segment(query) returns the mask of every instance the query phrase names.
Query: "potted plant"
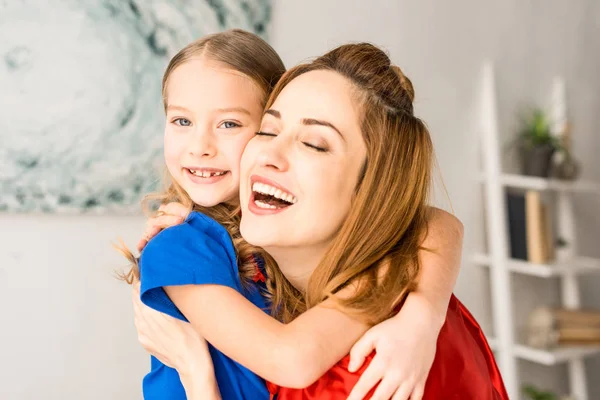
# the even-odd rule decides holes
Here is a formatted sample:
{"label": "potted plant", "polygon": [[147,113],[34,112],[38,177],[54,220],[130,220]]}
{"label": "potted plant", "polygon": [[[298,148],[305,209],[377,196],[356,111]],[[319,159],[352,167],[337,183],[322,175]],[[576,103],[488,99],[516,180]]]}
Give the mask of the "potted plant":
{"label": "potted plant", "polygon": [[543,177],[549,177],[552,162],[552,158],[556,150],[562,149],[560,143],[552,134],[549,121],[545,113],[539,109],[535,109],[524,119],[523,124],[518,137],[519,148],[522,162],[524,175]]}
{"label": "potted plant", "polygon": [[537,388],[532,385],[525,385],[522,389],[525,395],[528,400],[574,400],[574,398],[570,396],[563,397],[559,397],[559,396],[551,392],[547,391],[543,391]]}

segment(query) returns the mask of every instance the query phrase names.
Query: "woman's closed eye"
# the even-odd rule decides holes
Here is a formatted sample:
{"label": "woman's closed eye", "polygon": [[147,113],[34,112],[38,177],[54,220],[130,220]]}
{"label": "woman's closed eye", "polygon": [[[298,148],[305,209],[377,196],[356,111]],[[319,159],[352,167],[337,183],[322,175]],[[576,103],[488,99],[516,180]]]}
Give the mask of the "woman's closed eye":
{"label": "woman's closed eye", "polygon": [[312,150],[322,153],[328,152],[330,149],[328,143],[321,135],[313,133],[307,133],[300,136],[300,140],[304,146]]}
{"label": "woman's closed eye", "polygon": [[174,118],[172,121],[172,123],[178,126],[184,127],[188,127],[192,125],[191,121],[185,118],[178,117],[180,118]]}
{"label": "woman's closed eye", "polygon": [[[323,144],[310,141],[302,141],[302,144],[308,148],[315,151],[325,153],[323,152],[328,152],[329,150],[327,146]],[[271,137],[275,137],[278,135],[275,133],[263,131],[259,131],[255,133],[258,136]]]}
{"label": "woman's closed eye", "polygon": [[328,150],[328,148],[324,147],[325,146],[315,144],[308,142],[302,142],[305,146],[318,152],[327,152]]}
{"label": "woman's closed eye", "polygon": [[276,137],[277,135],[278,134],[263,131],[259,131],[255,133],[257,134],[255,135],[259,136],[272,137]]}

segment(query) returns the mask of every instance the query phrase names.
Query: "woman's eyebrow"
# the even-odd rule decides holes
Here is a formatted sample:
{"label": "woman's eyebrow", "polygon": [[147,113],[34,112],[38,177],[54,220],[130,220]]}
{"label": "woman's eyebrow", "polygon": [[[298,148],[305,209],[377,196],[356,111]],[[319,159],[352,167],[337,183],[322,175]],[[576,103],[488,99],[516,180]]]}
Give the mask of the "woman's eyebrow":
{"label": "woman's eyebrow", "polygon": [[281,119],[281,113],[278,111],[273,109],[269,109],[265,111],[264,114],[268,114],[273,116],[274,117],[278,119]]}
{"label": "woman's eyebrow", "polygon": [[309,126],[316,125],[321,126],[328,127],[334,130],[339,134],[341,138],[345,140],[344,137],[338,128],[336,127],[331,123],[326,121],[314,119],[315,118],[305,118],[303,119],[302,120],[302,124],[305,125]]}
{"label": "woman's eyebrow", "polygon": [[[313,118],[305,118],[301,121],[303,125],[310,126],[314,126],[314,125],[327,127],[332,129],[337,132],[344,141],[346,141],[340,130],[336,126],[331,123],[327,121],[320,120]],[[279,111],[272,109],[265,110],[265,114],[268,114],[278,119],[281,119],[281,114]]]}

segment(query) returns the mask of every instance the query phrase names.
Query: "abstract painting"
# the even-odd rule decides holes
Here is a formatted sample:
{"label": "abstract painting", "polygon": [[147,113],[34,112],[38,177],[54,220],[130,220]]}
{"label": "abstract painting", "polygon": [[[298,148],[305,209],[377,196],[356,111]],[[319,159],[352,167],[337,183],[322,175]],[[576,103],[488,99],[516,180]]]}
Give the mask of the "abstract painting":
{"label": "abstract painting", "polygon": [[0,0],[0,212],[93,213],[132,213],[139,210],[139,201],[144,194],[157,189],[162,165],[162,132],[164,121],[161,99],[161,81],[163,72],[170,58],[185,45],[203,35],[235,27],[249,30],[264,36],[270,17],[269,0],[50,0],[42,2],[35,0]]}

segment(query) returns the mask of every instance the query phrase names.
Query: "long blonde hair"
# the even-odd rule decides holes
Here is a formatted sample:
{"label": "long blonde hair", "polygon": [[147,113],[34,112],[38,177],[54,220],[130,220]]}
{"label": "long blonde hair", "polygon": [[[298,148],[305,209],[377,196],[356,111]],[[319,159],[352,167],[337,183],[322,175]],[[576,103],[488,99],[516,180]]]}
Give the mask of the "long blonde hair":
{"label": "long blonde hair", "polygon": [[[167,67],[162,80],[162,90],[163,104],[166,112],[169,76],[177,67],[194,58],[202,57],[220,64],[225,68],[231,69],[246,75],[259,87],[263,94],[261,107],[265,105],[267,98],[285,71],[285,66],[273,48],[257,35],[238,29],[234,29],[206,36],[186,46],[173,57]],[[212,218],[225,227],[232,238],[238,257],[238,265],[242,281],[246,282],[255,276],[256,267],[253,255],[263,256],[266,263],[275,263],[262,249],[250,245],[242,238],[239,230],[240,218],[240,207],[222,203],[209,208],[195,204],[182,187],[167,173],[166,178],[165,190],[145,196],[142,202],[144,210],[148,216],[156,215],[151,210],[150,203],[166,204],[172,202],[180,202],[190,211],[198,211]],[[129,260],[131,267],[127,272],[119,274],[120,278],[130,284],[139,277],[138,260],[126,246],[122,245],[116,248]],[[273,270],[275,265],[270,265],[268,270]]]}
{"label": "long blonde hair", "polygon": [[349,285],[354,285],[351,296],[335,297],[338,306],[371,325],[387,319],[414,286],[420,269],[418,254],[427,229],[426,214],[432,171],[433,148],[429,133],[423,122],[413,115],[414,90],[411,83],[382,50],[370,44],[362,43],[341,46],[307,64],[300,65],[287,71],[273,90],[265,107],[269,108],[285,86],[298,76],[314,70],[332,70],[346,77],[354,87],[361,114],[361,129],[367,149],[367,155],[348,216],[323,259],[311,275],[306,292],[302,294],[290,284],[279,270],[268,271],[274,314],[280,319],[287,322]]}

